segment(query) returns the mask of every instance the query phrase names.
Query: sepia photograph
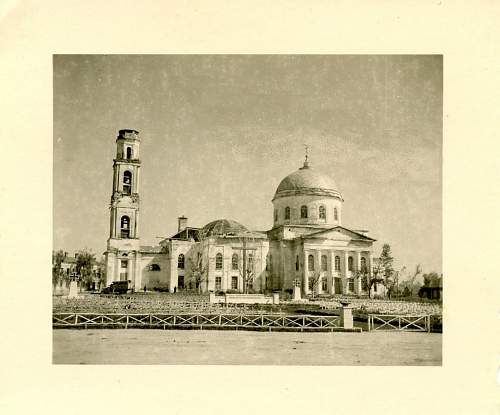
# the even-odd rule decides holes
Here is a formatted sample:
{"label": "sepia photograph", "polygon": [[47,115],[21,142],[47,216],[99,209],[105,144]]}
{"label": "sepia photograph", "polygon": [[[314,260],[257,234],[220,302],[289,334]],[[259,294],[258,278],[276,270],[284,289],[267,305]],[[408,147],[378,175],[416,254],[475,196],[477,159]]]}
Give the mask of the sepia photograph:
{"label": "sepia photograph", "polygon": [[443,306],[442,225],[443,117],[443,56],[439,54],[281,55],[74,55],[54,54],[53,59],[53,157],[52,364],[135,365],[442,366]]}
{"label": "sepia photograph", "polygon": [[498,268],[500,183],[498,110],[500,101],[499,2],[402,1],[329,1],[161,0],[129,1],[5,0],[0,3],[1,166],[0,263],[3,328],[0,412],[7,414],[136,414],[209,415],[319,414],[492,415],[498,413],[500,376]]}

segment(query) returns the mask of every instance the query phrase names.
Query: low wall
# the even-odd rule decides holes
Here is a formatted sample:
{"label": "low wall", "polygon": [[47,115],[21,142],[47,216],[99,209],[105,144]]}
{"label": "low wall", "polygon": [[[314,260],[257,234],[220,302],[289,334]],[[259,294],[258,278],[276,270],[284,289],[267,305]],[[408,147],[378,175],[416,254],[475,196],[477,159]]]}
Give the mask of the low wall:
{"label": "low wall", "polygon": [[225,294],[221,296],[217,296],[213,293],[210,293],[210,303],[235,304],[279,304],[279,294],[275,293],[272,297],[265,296],[264,294]]}

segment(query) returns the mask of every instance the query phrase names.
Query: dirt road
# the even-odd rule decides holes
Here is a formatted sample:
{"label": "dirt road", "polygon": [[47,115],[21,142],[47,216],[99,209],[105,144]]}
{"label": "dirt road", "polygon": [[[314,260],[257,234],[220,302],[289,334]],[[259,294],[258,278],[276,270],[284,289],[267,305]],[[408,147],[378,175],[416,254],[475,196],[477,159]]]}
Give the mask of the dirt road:
{"label": "dirt road", "polygon": [[115,329],[70,330],[65,329],[53,330],[53,363],[58,364],[194,364],[267,365],[440,365],[442,360],[442,335],[431,333],[402,333],[398,332],[386,333],[379,332],[365,333],[310,333],[234,331],[165,330]]}

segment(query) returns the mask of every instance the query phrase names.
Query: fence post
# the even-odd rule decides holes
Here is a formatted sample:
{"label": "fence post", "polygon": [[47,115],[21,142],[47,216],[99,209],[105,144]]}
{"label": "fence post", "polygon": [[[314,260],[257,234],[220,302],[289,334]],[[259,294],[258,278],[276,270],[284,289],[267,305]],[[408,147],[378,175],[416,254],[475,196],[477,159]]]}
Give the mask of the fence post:
{"label": "fence post", "polygon": [[371,317],[372,316],[368,315],[368,331],[371,331]]}
{"label": "fence post", "polygon": [[126,321],[125,328],[126,329],[128,328],[129,320],[129,316],[127,313],[126,317]]}

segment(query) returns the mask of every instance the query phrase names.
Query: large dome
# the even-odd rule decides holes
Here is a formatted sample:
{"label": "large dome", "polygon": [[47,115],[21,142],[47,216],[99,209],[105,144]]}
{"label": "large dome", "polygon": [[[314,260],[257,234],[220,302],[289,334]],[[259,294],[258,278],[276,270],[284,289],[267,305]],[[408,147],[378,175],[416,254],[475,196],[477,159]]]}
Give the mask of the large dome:
{"label": "large dome", "polygon": [[202,228],[201,233],[203,237],[217,236],[232,235],[237,235],[243,233],[248,232],[247,228],[241,224],[233,220],[223,219],[219,219],[209,223]]}
{"label": "large dome", "polygon": [[274,199],[281,197],[302,194],[330,196],[336,197],[342,200],[341,193],[337,190],[337,186],[332,178],[313,169],[305,162],[303,167],[287,176],[280,182],[275,194]]}

